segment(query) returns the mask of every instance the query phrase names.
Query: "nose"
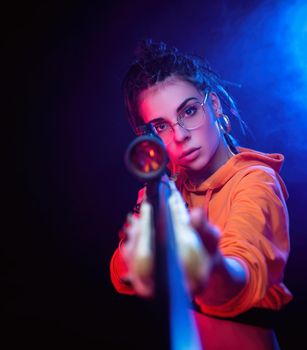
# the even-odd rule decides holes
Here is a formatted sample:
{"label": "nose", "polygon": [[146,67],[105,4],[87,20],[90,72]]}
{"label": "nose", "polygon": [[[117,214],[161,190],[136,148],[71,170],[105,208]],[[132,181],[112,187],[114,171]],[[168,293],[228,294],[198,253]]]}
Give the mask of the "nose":
{"label": "nose", "polygon": [[173,125],[173,133],[174,141],[178,142],[179,143],[184,141],[190,137],[190,131],[186,129],[179,125],[179,123],[175,123],[177,124]]}

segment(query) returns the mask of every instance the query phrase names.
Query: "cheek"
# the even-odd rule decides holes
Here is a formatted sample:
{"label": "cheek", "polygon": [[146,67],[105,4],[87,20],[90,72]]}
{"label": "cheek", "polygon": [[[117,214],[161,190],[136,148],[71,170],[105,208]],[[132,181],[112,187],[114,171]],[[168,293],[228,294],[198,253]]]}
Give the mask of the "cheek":
{"label": "cheek", "polygon": [[171,161],[176,161],[176,160],[179,155],[178,149],[175,149],[177,148],[173,146],[173,143],[170,143],[170,144],[166,146],[166,150]]}
{"label": "cheek", "polygon": [[217,143],[219,142],[220,134],[219,129],[216,123],[212,121],[213,122],[205,124],[203,128],[196,131],[195,129],[194,140],[194,142],[198,143],[207,149],[215,148]]}
{"label": "cheek", "polygon": [[220,130],[217,124],[215,123],[214,123],[209,131],[207,135],[208,136],[208,140],[210,140],[209,144],[210,142],[213,148],[214,147],[219,143],[220,136]]}

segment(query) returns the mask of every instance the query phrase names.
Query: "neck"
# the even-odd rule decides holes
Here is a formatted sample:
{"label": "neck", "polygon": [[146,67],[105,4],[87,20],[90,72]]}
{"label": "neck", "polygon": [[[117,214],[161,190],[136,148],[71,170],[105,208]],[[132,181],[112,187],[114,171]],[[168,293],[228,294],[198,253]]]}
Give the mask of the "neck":
{"label": "neck", "polygon": [[234,154],[230,149],[224,139],[222,137],[215,153],[209,163],[206,167],[198,171],[194,171],[190,170],[186,171],[190,183],[195,186],[198,186],[207,179],[213,174],[229,160]]}

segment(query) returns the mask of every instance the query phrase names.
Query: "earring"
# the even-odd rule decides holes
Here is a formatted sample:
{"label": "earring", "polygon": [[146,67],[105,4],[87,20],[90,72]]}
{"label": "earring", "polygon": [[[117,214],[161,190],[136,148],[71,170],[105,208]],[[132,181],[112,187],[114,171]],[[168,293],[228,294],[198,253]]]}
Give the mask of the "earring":
{"label": "earring", "polygon": [[229,117],[226,114],[220,113],[218,117],[218,121],[220,126],[222,130],[225,134],[229,134],[231,130],[231,125]]}

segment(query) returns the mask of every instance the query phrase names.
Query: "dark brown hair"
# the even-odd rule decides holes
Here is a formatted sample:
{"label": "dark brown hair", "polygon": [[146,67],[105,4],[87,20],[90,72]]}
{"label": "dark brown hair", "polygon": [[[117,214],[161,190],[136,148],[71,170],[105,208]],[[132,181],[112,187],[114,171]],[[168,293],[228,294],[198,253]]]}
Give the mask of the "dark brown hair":
{"label": "dark brown hair", "polygon": [[210,68],[208,62],[204,59],[195,55],[184,54],[175,47],[168,46],[163,42],[155,42],[151,39],[145,39],[139,42],[136,52],[136,59],[128,70],[123,80],[122,87],[129,120],[133,129],[137,133],[138,127],[144,124],[138,110],[138,96],[144,90],[172,76],[178,77],[191,83],[196,86],[198,90],[203,92],[207,89],[216,93],[220,99],[224,109],[226,108],[229,114],[235,116],[240,123],[241,128],[244,130],[244,126],[235,103],[224,87],[225,82]]}

